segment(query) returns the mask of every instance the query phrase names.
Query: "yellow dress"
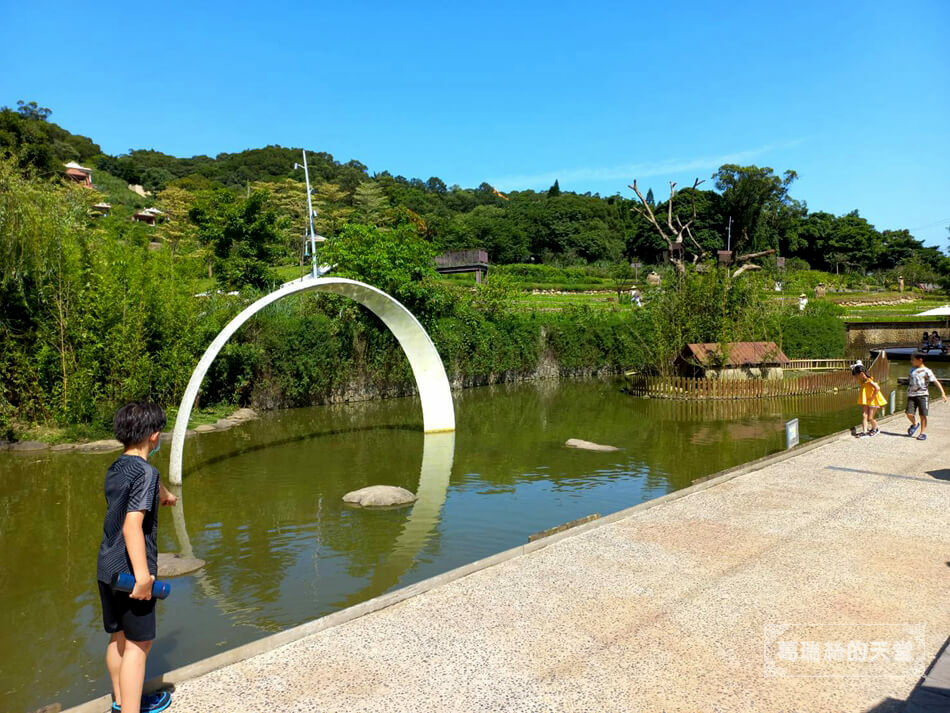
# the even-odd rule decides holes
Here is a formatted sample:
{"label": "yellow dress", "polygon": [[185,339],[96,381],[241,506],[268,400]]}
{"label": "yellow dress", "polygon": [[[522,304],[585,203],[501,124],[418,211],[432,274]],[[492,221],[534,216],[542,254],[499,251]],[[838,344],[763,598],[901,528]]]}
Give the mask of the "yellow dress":
{"label": "yellow dress", "polygon": [[859,395],[858,404],[863,406],[866,405],[877,407],[885,406],[888,402],[878,387],[876,396],[872,398],[872,394],[877,384],[869,378],[861,387]]}

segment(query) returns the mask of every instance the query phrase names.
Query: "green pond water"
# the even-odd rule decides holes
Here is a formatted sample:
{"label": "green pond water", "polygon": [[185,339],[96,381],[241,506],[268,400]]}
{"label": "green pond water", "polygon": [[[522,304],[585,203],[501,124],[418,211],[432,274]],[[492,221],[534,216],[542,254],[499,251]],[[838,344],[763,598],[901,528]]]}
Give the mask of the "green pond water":
{"label": "green pond water", "polygon": [[[539,383],[473,389],[456,394],[457,433],[425,438],[417,399],[406,399],[265,413],[260,420],[226,431],[188,437],[185,450],[185,477],[180,507],[160,511],[159,550],[192,552],[209,563],[198,575],[173,580],[172,597],[158,605],[158,637],[148,661],[149,677],[526,542],[528,535],[592,513],[607,514],[691,485],[694,479],[784,449],[784,422],[798,416],[802,442],[858,423],[857,391],[780,400],[691,403],[638,399],[621,394],[618,381]],[[104,512],[103,475],[117,454],[0,453],[0,711],[27,711],[57,700],[66,707],[109,691],[102,658],[105,644],[95,583],[95,563]],[[342,504],[343,493],[371,484],[397,484],[421,495],[414,507],[365,512]],[[566,449],[567,438],[581,438],[621,448],[613,454]],[[168,443],[153,461],[167,474]]]}

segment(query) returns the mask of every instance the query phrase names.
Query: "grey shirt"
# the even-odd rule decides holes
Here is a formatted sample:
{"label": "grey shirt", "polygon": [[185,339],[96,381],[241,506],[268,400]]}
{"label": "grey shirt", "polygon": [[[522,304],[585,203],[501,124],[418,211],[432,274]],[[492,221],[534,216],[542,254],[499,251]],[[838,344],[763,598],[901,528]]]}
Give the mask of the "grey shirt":
{"label": "grey shirt", "polygon": [[929,383],[937,382],[937,378],[932,370],[925,366],[921,366],[912,368],[909,374],[908,387],[908,397],[917,397],[929,395],[928,387]]}
{"label": "grey shirt", "polygon": [[143,523],[148,569],[150,574],[157,575],[157,529],[159,498],[159,471],[141,457],[122,454],[108,469],[105,480],[106,513],[103,528],[103,538],[99,549],[97,567],[97,580],[110,584],[114,575],[123,572],[133,573],[123,534],[123,527],[127,512],[146,511]]}

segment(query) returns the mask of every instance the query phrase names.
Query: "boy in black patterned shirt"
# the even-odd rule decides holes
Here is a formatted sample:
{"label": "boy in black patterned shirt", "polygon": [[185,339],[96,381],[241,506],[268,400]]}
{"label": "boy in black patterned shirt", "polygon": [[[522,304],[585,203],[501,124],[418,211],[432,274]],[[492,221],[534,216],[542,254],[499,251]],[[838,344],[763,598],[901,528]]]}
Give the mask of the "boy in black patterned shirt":
{"label": "boy in black patterned shirt", "polygon": [[[106,663],[113,686],[113,710],[128,713],[156,713],[169,707],[172,698],[167,691],[142,697],[146,659],[155,637],[155,602],[152,598],[152,585],[157,574],[157,530],[159,505],[174,505],[178,499],[161,484],[157,469],[148,463],[148,458],[159,449],[161,432],[166,423],[165,413],[158,406],[145,402],[133,402],[119,409],[113,420],[114,435],[125,447],[124,452],[108,469],[105,481],[105,492],[107,507],[97,565],[97,576],[105,631],[111,635],[106,654]],[[111,585],[115,576],[125,572],[134,574],[135,588],[129,593],[114,590]]]}

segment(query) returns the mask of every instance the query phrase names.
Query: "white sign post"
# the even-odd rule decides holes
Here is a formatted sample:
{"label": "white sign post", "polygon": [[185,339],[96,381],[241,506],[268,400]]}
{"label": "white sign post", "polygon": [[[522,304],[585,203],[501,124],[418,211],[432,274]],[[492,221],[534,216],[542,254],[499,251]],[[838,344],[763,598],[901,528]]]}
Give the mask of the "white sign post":
{"label": "white sign post", "polygon": [[799,444],[799,421],[797,418],[789,421],[785,424],[786,442],[786,449],[788,450]]}

